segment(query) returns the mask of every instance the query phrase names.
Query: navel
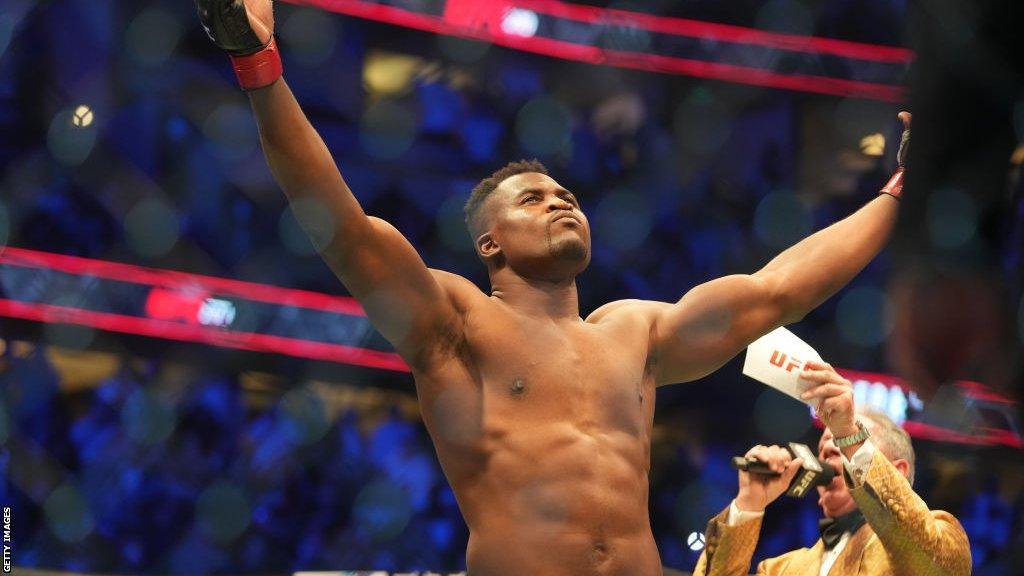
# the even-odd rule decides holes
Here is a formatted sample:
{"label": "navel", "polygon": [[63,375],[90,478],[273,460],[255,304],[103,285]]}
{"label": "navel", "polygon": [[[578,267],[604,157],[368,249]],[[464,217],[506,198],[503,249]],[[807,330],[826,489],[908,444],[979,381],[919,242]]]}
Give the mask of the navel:
{"label": "navel", "polygon": [[521,378],[515,378],[512,382],[509,387],[510,391],[513,396],[520,396],[526,393],[526,386],[525,381]]}

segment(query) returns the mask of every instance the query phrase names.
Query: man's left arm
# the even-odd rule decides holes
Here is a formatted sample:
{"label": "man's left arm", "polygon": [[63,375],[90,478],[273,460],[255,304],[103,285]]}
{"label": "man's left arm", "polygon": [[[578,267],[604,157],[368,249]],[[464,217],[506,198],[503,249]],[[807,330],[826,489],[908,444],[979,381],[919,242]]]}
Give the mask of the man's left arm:
{"label": "man's left arm", "polygon": [[846,284],[874,258],[885,245],[896,224],[911,117],[907,111],[898,114],[905,127],[897,154],[897,171],[876,198],[848,217],[806,238],[783,252],[754,274],[727,276],[695,287],[674,304],[660,307],[654,319],[651,349],[656,381],[659,385],[697,379],[717,369],[754,340],[777,327],[799,320]]}
{"label": "man's left arm", "polygon": [[881,194],[852,215],[808,237],[781,253],[755,274],[726,276],[695,287],[674,304],[661,309],[654,322],[653,349],[658,385],[698,379],[718,368],[754,340],[777,327],[799,320],[846,284],[881,251],[895,226],[899,201],[889,194]]}
{"label": "man's left arm", "polygon": [[[913,489],[909,480],[913,464],[903,457],[891,462],[875,442],[865,438],[862,429],[866,424],[857,420],[852,383],[840,375],[828,363],[808,361],[800,377],[811,386],[801,397],[816,406],[816,411],[832,435],[828,442],[836,444],[844,460],[844,478],[852,496],[882,544],[896,576],[969,576],[971,569],[970,549],[966,533],[953,515],[943,511],[932,511]],[[877,432],[883,428],[876,422],[873,430]],[[877,442],[890,442],[884,435]],[[897,465],[905,467],[903,473]]]}
{"label": "man's left arm", "polygon": [[931,510],[912,488],[907,479],[878,449],[868,444],[867,448],[872,451],[867,469],[858,481],[856,472],[845,475],[851,494],[888,554],[895,575],[934,576],[969,576],[971,572],[971,555],[967,535],[957,519],[948,512]]}

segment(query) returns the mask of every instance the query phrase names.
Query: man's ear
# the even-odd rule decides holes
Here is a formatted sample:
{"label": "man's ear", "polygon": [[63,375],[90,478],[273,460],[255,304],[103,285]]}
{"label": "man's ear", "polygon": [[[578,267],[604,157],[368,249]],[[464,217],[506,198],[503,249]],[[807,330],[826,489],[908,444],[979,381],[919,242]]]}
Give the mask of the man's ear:
{"label": "man's ear", "polygon": [[906,460],[901,458],[890,461],[895,466],[903,476],[909,478],[909,462]]}
{"label": "man's ear", "polygon": [[495,240],[490,232],[485,232],[476,239],[476,246],[478,254],[483,258],[487,260],[491,259],[501,253],[501,248]]}

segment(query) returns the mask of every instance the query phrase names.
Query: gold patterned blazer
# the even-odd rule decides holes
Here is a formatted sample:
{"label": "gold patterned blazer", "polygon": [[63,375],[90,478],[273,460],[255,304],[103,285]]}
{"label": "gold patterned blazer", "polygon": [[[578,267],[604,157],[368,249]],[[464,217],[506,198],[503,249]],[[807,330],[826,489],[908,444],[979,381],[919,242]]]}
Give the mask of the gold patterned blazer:
{"label": "gold patterned blazer", "polygon": [[[827,576],[970,576],[971,560],[967,535],[955,517],[945,511],[930,511],[905,478],[877,448],[862,482],[858,486],[846,473],[845,478],[853,496],[867,521],[849,540],[830,570]],[[708,522],[706,533],[706,547],[694,571],[694,576],[740,576],[748,573],[761,528],[761,518],[752,519],[734,526],[727,526],[728,508]],[[757,567],[757,576],[818,576],[824,550],[824,543],[820,539],[810,548],[802,548],[762,562]]]}

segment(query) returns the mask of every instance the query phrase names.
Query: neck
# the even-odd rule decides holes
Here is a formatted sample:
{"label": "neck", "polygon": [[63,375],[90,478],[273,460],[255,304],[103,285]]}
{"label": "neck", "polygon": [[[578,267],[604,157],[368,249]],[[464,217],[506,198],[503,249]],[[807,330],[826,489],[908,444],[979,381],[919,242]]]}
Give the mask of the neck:
{"label": "neck", "polygon": [[844,502],[837,506],[832,507],[822,504],[823,515],[826,517],[835,519],[850,513],[858,509],[856,502],[850,498],[849,501]]}
{"label": "neck", "polygon": [[518,275],[507,268],[491,274],[492,297],[498,299],[517,311],[533,316],[546,317],[555,320],[579,320],[579,306],[577,289],[574,277],[558,280],[527,278]]}

